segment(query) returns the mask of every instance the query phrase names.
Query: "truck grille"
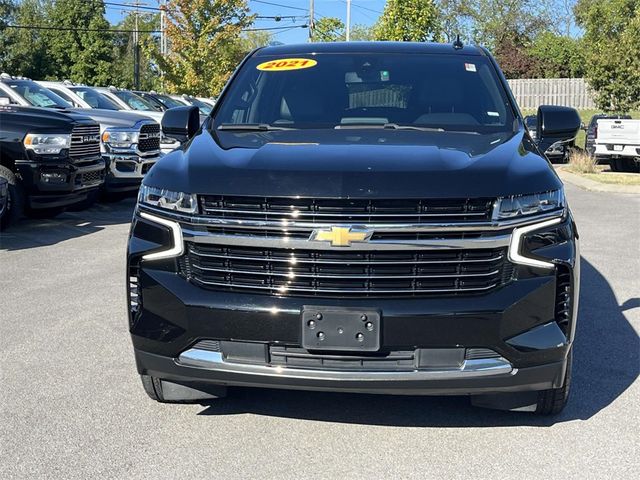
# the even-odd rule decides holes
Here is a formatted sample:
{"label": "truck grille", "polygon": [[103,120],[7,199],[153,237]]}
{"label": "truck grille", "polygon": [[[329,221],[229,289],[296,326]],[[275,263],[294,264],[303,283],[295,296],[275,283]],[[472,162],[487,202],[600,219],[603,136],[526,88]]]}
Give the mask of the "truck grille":
{"label": "truck grille", "polygon": [[141,127],[138,146],[139,151],[144,152],[156,151],[160,149],[160,125],[156,123],[148,123],[150,124],[145,124]]}
{"label": "truck grille", "polygon": [[71,143],[69,153],[70,157],[76,160],[83,158],[100,157],[100,127],[97,125],[83,125],[74,127],[71,136]]}
{"label": "truck grille", "polygon": [[80,183],[85,186],[89,186],[89,185],[102,183],[104,176],[104,170],[96,170],[84,173],[80,177]]}
{"label": "truck grille", "polygon": [[335,296],[342,297],[419,296],[433,294],[451,294],[485,292],[507,282],[512,276],[511,264],[507,261],[505,248],[456,250],[382,251],[355,251],[272,249],[196,244],[188,242],[186,254],[179,261],[181,274],[195,284],[207,289],[241,291],[288,296]]}
{"label": "truck grille", "polygon": [[231,196],[200,196],[200,206],[203,214],[229,220],[280,221],[286,220],[299,222],[369,224],[399,223],[414,224],[433,222],[487,221],[491,219],[494,198],[467,199],[411,199],[407,200],[387,199],[331,199]]}

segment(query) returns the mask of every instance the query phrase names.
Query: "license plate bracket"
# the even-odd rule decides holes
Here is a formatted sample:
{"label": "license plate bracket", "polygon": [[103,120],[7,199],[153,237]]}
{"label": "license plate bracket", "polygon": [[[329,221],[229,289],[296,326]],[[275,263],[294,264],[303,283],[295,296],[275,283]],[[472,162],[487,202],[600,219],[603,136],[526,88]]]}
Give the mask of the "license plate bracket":
{"label": "license plate bracket", "polygon": [[380,310],[342,307],[318,306],[303,306],[301,314],[302,338],[302,347],[311,350],[351,351],[376,351],[380,350],[381,314]]}

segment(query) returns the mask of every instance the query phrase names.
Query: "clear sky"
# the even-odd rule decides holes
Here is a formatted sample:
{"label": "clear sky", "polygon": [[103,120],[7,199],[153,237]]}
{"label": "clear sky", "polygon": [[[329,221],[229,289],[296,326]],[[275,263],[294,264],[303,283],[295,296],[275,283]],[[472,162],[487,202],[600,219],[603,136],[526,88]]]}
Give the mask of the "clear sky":
{"label": "clear sky", "polygon": [[[258,0],[249,0],[249,5],[252,11],[258,15],[269,16],[300,16],[294,19],[286,18],[277,23],[274,19],[257,19],[253,28],[267,28],[282,27],[282,30],[272,31],[274,40],[286,43],[293,43],[306,42],[308,37],[307,29],[290,27],[307,24],[308,18],[309,0],[266,0],[262,2]],[[384,7],[386,0],[352,0],[352,6],[351,19],[352,25],[357,24],[371,25],[377,20]],[[346,21],[346,0],[315,0],[315,21],[324,16],[341,18],[342,22]],[[107,9],[107,18],[112,23],[118,23],[126,13],[127,7],[106,5]],[[141,5],[155,6],[159,5],[159,0],[141,0]],[[127,0],[112,0],[113,3],[127,3]]]}

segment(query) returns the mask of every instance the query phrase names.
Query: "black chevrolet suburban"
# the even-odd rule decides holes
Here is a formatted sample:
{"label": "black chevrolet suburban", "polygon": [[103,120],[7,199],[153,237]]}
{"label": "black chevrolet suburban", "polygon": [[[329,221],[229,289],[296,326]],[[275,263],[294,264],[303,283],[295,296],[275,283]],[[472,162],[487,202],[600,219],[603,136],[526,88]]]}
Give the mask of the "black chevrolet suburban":
{"label": "black chevrolet suburban", "polygon": [[4,177],[8,182],[6,198],[0,212],[0,228],[6,227],[25,213],[32,216],[50,216],[61,212],[64,208],[84,201],[104,183],[105,165],[100,152],[100,126],[94,121],[78,113],[57,111],[41,108],[0,105],[0,177]]}
{"label": "black chevrolet suburban", "polygon": [[471,46],[380,42],[275,46],[255,50],[237,69],[206,122],[199,126],[197,107],[168,109],[163,120],[163,133],[187,143],[158,162],[144,179],[131,228],[128,250],[128,320],[138,369],[147,395],[160,402],[198,402],[224,395],[228,386],[239,386],[393,394],[468,395],[477,406],[551,414],[562,410],[569,392],[579,281],[579,254],[576,228],[559,179],[543,153],[554,142],[574,137],[581,123],[576,110],[560,107],[539,107],[537,142],[533,141],[498,65],[485,49]]}

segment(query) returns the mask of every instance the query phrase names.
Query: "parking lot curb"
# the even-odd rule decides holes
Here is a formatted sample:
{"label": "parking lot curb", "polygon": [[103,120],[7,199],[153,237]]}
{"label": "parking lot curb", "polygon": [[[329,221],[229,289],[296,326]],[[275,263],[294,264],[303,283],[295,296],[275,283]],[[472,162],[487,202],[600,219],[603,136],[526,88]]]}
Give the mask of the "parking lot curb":
{"label": "parking lot curb", "polygon": [[573,184],[585,190],[600,192],[622,193],[629,194],[640,194],[640,185],[629,185],[607,184],[601,183],[581,176],[570,172],[564,167],[556,167],[556,171],[563,182]]}

